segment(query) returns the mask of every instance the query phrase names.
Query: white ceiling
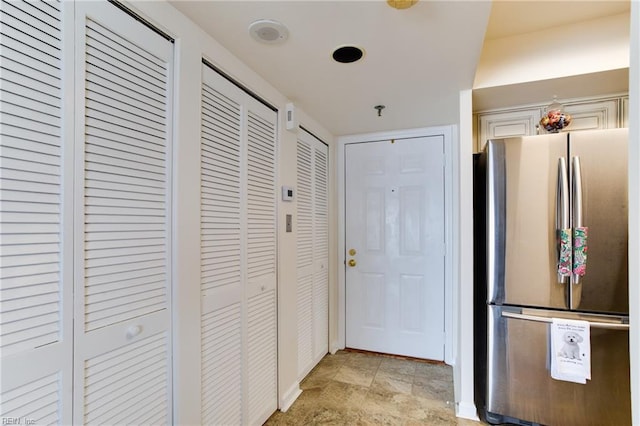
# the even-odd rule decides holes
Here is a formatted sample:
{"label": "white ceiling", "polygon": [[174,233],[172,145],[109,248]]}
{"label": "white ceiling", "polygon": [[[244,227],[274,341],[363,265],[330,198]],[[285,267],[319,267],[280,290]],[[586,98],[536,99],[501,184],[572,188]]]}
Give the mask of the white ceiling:
{"label": "white ceiling", "polygon": [[[628,2],[565,1],[561,2],[533,1],[500,1],[493,4],[488,1],[444,1],[422,0],[408,10],[391,9],[384,0],[356,1],[196,1],[180,0],[170,2],[278,90],[335,135],[342,135],[456,123],[458,119],[458,94],[460,89],[471,88],[487,28],[487,37],[494,38],[535,31],[566,23],[621,13],[629,8]],[[273,19],[285,25],[289,31],[289,38],[283,45],[269,45],[257,42],[249,36],[248,25],[259,19]],[[332,60],[331,53],[337,46],[352,43],[366,50],[362,61],[350,64],[340,64]],[[379,118],[373,107],[380,103],[386,106]]]}

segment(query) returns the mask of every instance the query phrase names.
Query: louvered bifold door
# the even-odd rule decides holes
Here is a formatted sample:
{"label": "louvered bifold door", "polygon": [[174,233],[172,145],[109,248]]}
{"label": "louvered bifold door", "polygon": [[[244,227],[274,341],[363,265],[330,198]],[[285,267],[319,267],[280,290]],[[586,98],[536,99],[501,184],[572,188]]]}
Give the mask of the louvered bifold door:
{"label": "louvered bifold door", "polygon": [[171,103],[173,44],[142,23],[107,2],[76,2],[76,106],[77,110],[76,161],[75,329],[74,424],[171,424],[171,340],[170,331],[171,259],[170,255]]}
{"label": "louvered bifold door", "polygon": [[202,347],[202,423],[214,425],[263,424],[277,408],[277,322],[276,269],[276,113],[246,93],[204,63],[202,70],[201,139],[201,281],[202,315],[201,329]]}
{"label": "louvered bifold door", "polygon": [[201,277],[202,317],[201,322],[202,354],[202,425],[243,425],[242,409],[244,398],[243,394],[242,367],[243,363],[242,336],[243,288],[244,230],[242,214],[244,201],[243,153],[244,93],[203,63],[202,75],[203,81],[201,107]]}
{"label": "louvered bifold door", "polygon": [[328,214],[329,210],[328,153],[328,146],[316,141],[314,151],[314,186],[313,213],[314,253],[313,295],[314,353],[314,359],[316,363],[328,353],[329,293],[328,287],[329,253],[329,223]]}
{"label": "louvered bifold door", "polygon": [[247,261],[246,272],[247,276],[246,289],[247,304],[246,313],[247,370],[248,424],[263,424],[277,408],[277,305],[276,282],[276,132],[277,114],[253,98],[247,98],[247,178],[246,196],[247,228],[246,249]]}
{"label": "louvered bifold door", "polygon": [[297,267],[298,356],[298,378],[303,379],[328,351],[328,246],[329,242],[328,205],[328,147],[306,131],[301,130],[297,144]]}
{"label": "louvered bifold door", "polygon": [[73,37],[73,5],[56,2],[2,1],[0,9],[0,85],[1,107],[0,130],[0,298],[0,416],[3,424],[71,424],[72,352],[72,243],[71,239],[73,166],[71,145],[73,136],[71,103],[62,100],[66,89],[72,85]]}
{"label": "louvered bifold door", "polygon": [[313,266],[314,262],[313,231],[314,206],[313,201],[313,149],[309,143],[299,139],[297,143],[297,172],[296,199],[297,213],[296,217],[297,241],[297,316],[298,338],[298,377],[301,381],[313,367],[313,346],[314,340],[313,320],[314,316],[313,307]]}

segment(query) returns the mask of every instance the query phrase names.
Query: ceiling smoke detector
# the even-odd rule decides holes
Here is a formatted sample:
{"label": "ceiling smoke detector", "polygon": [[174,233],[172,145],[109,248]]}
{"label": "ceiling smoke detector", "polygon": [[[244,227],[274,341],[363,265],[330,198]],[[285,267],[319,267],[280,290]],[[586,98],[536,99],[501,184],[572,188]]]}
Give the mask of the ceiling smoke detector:
{"label": "ceiling smoke detector", "polygon": [[250,24],[249,28],[249,32],[252,38],[259,42],[269,44],[278,44],[283,43],[288,39],[289,33],[287,28],[279,22],[273,20],[261,19]]}

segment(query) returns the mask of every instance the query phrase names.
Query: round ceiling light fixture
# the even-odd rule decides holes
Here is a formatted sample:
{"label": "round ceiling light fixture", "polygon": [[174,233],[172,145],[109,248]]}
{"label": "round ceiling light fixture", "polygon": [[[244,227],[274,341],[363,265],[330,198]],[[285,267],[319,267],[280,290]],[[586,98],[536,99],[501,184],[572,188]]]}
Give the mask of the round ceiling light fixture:
{"label": "round ceiling light fixture", "polygon": [[289,33],[288,29],[281,23],[273,20],[261,19],[250,24],[249,28],[249,32],[252,38],[259,42],[269,44],[279,44],[284,42],[288,39]]}
{"label": "round ceiling light fixture", "polygon": [[351,45],[345,45],[337,48],[333,51],[332,56],[334,60],[340,63],[350,63],[355,62],[361,59],[364,55],[364,50],[356,46]]}
{"label": "round ceiling light fixture", "polygon": [[418,2],[418,0],[387,0],[388,5],[396,9],[406,9],[412,6]]}

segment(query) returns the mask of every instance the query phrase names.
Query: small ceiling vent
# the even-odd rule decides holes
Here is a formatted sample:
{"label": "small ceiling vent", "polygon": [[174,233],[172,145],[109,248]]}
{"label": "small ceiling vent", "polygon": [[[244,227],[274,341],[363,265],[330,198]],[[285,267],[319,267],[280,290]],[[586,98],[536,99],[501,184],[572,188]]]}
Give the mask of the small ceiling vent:
{"label": "small ceiling vent", "polygon": [[288,39],[289,33],[287,28],[282,23],[273,20],[263,19],[253,22],[249,27],[249,32],[252,38],[259,42],[269,44],[278,44],[283,43]]}
{"label": "small ceiling vent", "polygon": [[334,60],[340,63],[350,63],[355,62],[359,60],[364,56],[364,52],[362,48],[350,45],[342,46],[335,49],[332,55]]}

